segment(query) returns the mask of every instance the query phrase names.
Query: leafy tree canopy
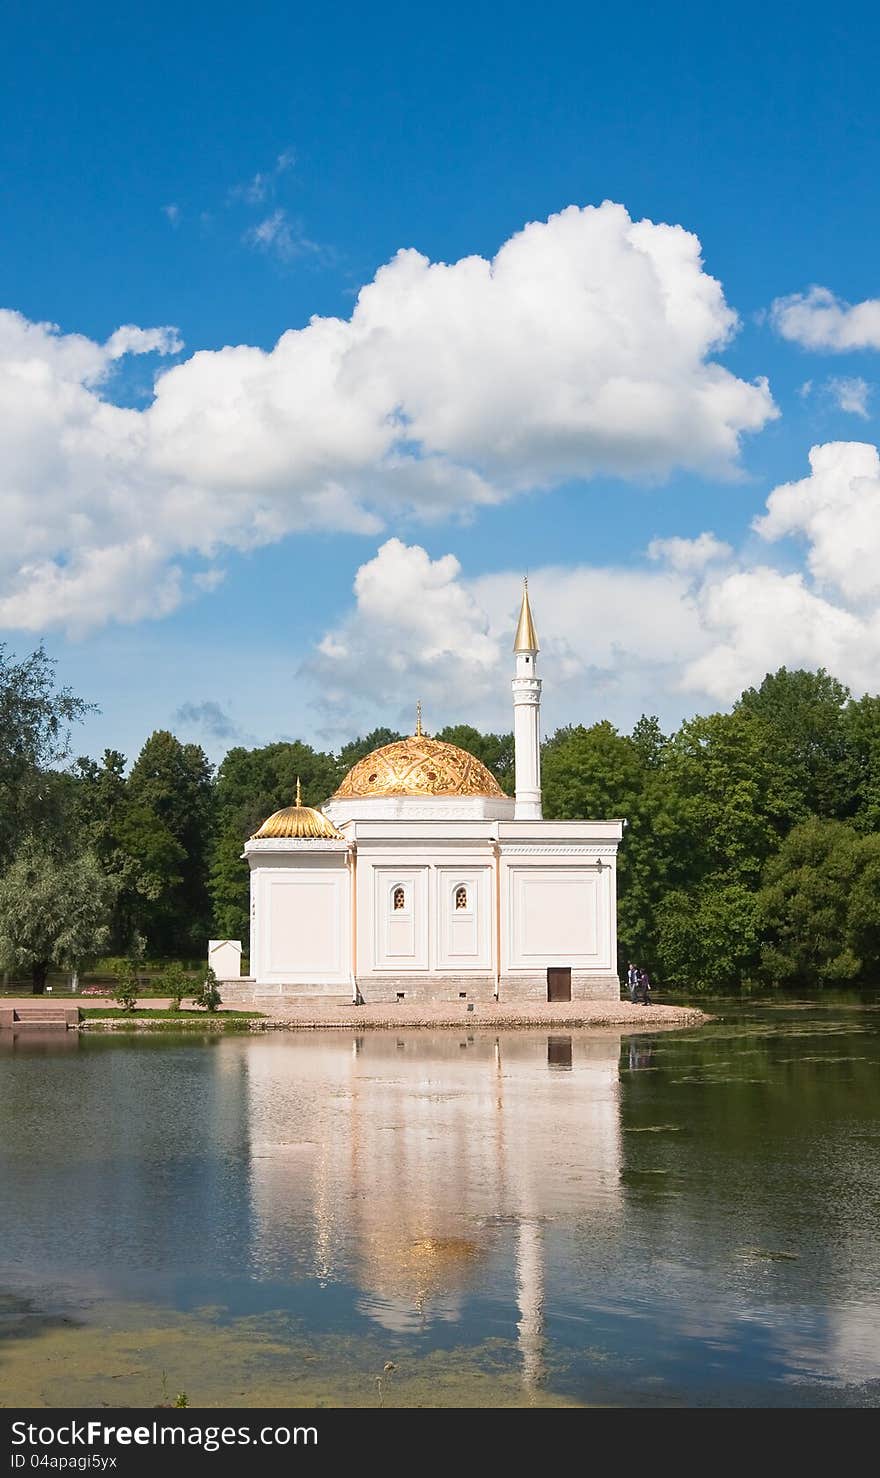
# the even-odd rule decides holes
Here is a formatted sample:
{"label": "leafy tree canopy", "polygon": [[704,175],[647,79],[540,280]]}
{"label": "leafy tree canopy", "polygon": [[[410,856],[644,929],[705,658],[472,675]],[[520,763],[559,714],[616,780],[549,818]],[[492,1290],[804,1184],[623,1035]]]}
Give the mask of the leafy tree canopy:
{"label": "leafy tree canopy", "polygon": [[821,668],[817,671],[782,669],[767,675],[759,687],[745,690],[738,701],[735,710],[754,714],[768,726],[793,789],[798,792],[805,812],[827,817],[841,817],[851,814],[854,807],[857,774],[847,742],[846,708],[850,698],[849,689]]}
{"label": "leafy tree canopy", "polygon": [[53,770],[69,756],[71,727],[94,709],[67,688],[56,685],[55,664],[42,647],[19,661],[0,643],[0,868],[10,860],[24,834],[33,829],[48,829],[61,810],[62,791]]}
{"label": "leafy tree canopy", "polygon": [[862,837],[846,824],[813,816],[790,832],[775,855],[767,861],[762,887],[756,899],[764,935],[763,966],[771,982],[778,984],[820,985],[855,981],[877,962],[877,947],[880,937],[880,836]]}
{"label": "leafy tree canopy", "polygon": [[247,938],[249,914],[247,865],[242,859],[243,844],[271,813],[294,802],[297,777],[301,782],[304,802],[319,807],[335,790],[343,772],[340,762],[334,755],[318,751],[303,743],[293,741],[264,746],[250,751],[238,746],[227,753],[218,769],[214,803],[215,824],[210,863],[210,887],[215,925],[222,937]]}
{"label": "leafy tree canopy", "polygon": [[0,967],[11,972],[30,972],[36,991],[42,991],[50,966],[73,970],[105,950],[109,941],[114,888],[93,852],[60,860],[35,839],[28,839],[0,880]]}

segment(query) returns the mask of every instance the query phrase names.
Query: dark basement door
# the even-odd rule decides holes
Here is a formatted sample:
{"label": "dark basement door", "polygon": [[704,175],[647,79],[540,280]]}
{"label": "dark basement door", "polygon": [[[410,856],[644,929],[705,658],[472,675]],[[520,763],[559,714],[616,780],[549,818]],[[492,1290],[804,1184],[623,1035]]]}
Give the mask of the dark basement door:
{"label": "dark basement door", "polygon": [[571,1001],[571,967],[550,967],[547,971],[547,998],[549,1002]]}

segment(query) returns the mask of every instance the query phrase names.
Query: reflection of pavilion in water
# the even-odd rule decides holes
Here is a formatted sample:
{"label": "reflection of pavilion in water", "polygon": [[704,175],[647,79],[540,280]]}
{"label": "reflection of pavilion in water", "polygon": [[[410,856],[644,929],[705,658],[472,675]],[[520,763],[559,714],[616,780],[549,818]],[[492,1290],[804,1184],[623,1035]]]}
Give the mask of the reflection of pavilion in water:
{"label": "reflection of pavilion in water", "polygon": [[345,1280],[361,1287],[360,1308],[387,1328],[401,1332],[461,1316],[467,1291],[485,1284],[512,1240],[519,1338],[526,1381],[537,1381],[542,1373],[545,1277],[553,1223],[613,1226],[620,1210],[619,1033],[562,1036],[542,1034],[397,1033],[390,1031],[356,1037],[335,1033],[295,1040],[268,1037],[248,1043],[254,1256],[263,1271],[304,1257],[307,1241],[311,1274],[322,1281]]}

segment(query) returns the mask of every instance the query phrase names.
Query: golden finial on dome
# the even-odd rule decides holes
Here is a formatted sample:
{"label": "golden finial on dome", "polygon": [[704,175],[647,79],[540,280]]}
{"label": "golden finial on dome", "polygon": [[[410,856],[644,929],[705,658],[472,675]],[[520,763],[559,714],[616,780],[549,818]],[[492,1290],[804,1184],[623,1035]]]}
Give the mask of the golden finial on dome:
{"label": "golden finial on dome", "polygon": [[416,722],[415,737],[423,737],[422,718],[422,709],[421,700],[417,700],[416,709]]}
{"label": "golden finial on dome", "polygon": [[524,581],[522,601],[514,645],[514,652],[524,652],[533,653],[539,650],[538,639],[531,611],[528,592],[528,576],[524,576]]}
{"label": "golden finial on dome", "polygon": [[297,775],[296,788],[296,795],[295,804],[298,808],[302,806],[301,787],[300,777]]}

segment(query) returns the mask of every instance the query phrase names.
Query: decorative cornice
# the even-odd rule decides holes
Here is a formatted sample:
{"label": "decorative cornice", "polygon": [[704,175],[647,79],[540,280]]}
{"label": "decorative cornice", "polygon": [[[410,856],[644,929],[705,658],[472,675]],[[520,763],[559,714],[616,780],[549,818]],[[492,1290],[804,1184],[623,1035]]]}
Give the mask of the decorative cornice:
{"label": "decorative cornice", "polygon": [[260,852],[285,852],[348,851],[349,843],[343,838],[336,839],[312,838],[280,838],[252,839],[245,844],[245,855]]}
{"label": "decorative cornice", "polygon": [[[407,807],[405,815],[388,819],[405,821],[416,820],[428,820],[441,823],[446,820],[470,820],[489,824],[494,818],[486,818],[475,814],[474,809],[465,805],[457,806],[445,803],[442,810],[427,805]],[[425,842],[433,845],[438,840],[443,840],[430,833],[424,837]],[[373,817],[360,815],[352,818],[354,820],[371,820]],[[376,820],[385,819],[376,817]]]}
{"label": "decorative cornice", "polygon": [[617,845],[573,845],[561,846],[534,844],[522,845],[505,843],[503,840],[500,844],[500,853],[503,858],[510,855],[538,856],[549,855],[601,857],[617,855]]}
{"label": "decorative cornice", "polygon": [[424,834],[432,841],[444,822],[469,821],[483,823],[512,820],[514,815],[514,798],[504,795],[496,797],[477,796],[471,797],[363,797],[339,802],[332,800],[327,803],[326,812],[338,828],[346,828],[353,824],[363,822],[378,822],[392,824],[416,822],[431,822],[431,829]]}

